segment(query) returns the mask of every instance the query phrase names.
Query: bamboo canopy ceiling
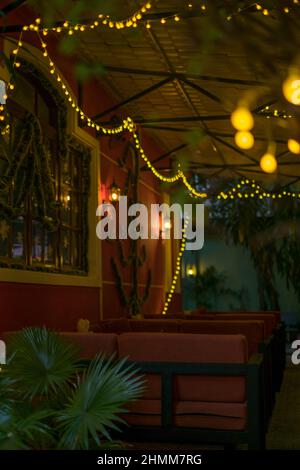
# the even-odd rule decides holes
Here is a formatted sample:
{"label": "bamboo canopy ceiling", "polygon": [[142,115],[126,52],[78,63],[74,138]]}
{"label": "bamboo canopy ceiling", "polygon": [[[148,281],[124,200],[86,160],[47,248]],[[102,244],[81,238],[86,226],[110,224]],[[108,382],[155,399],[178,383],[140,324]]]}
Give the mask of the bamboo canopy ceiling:
{"label": "bamboo canopy ceiling", "polygon": [[[264,183],[277,182],[282,186],[294,183],[300,178],[300,156],[288,152],[287,143],[288,138],[300,138],[299,128],[300,110],[286,101],[282,94],[281,85],[286,76],[299,48],[300,5],[295,2],[265,2],[276,6],[284,3],[295,6],[288,14],[278,7],[270,8],[265,16],[252,2],[216,1],[207,2],[201,1],[164,0],[151,2],[152,8],[143,17],[137,28],[118,29],[101,27],[76,35],[76,56],[90,66],[101,68],[99,79],[117,104],[111,108],[104,110],[100,102],[98,115],[92,117],[100,123],[107,123],[128,115],[154,138],[163,150],[161,157],[157,159],[156,167],[169,174],[172,169],[172,160],[179,160],[185,168],[207,177],[217,176],[228,178],[248,176]],[[245,102],[254,115],[255,121],[253,132],[255,139],[254,147],[249,150],[240,150],[234,140],[235,131],[230,121],[231,113],[241,101]],[[277,173],[272,175],[264,174],[259,165],[260,158],[267,150],[270,141],[275,142],[278,165]],[[121,1],[113,3],[118,7],[111,16],[125,18],[141,6],[143,2]],[[64,20],[67,14],[60,9],[55,20]],[[151,162],[156,158],[148,154]]]}

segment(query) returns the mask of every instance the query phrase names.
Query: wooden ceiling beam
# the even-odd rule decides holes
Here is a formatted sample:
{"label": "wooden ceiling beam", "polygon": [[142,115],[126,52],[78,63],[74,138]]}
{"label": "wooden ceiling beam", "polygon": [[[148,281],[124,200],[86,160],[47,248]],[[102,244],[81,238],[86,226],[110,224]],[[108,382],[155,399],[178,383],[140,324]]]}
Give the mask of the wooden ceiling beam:
{"label": "wooden ceiling beam", "polygon": [[146,95],[162,87],[166,84],[171,82],[174,79],[170,76],[149,87],[134,95],[111,107],[100,113],[99,113],[91,118],[92,120],[96,121],[110,113],[136,100],[141,98]]}
{"label": "wooden ceiling beam", "polygon": [[[169,156],[182,149],[187,147],[189,145],[187,144],[182,144],[178,146],[163,154],[159,157],[152,161],[151,160],[151,164],[154,164],[160,161],[161,161]],[[142,171],[149,171],[150,169],[146,165],[141,168]]]}
{"label": "wooden ceiling beam", "polygon": [[163,123],[171,123],[186,122],[190,122],[213,121],[218,121],[227,120],[231,117],[230,116],[229,114],[224,114],[220,115],[210,115],[188,116],[171,117],[155,118],[139,118],[133,119],[135,123],[140,124]]}
{"label": "wooden ceiling beam", "polygon": [[196,79],[204,81],[224,83],[236,85],[253,86],[263,86],[265,83],[254,80],[248,80],[231,78],[205,75],[192,73],[173,72],[154,70],[146,70],[133,68],[113,66],[109,65],[103,65],[104,69],[108,72],[115,73],[122,73],[132,75],[153,76],[166,77],[171,75],[175,78],[184,80],[185,79]]}
{"label": "wooden ceiling beam", "polygon": [[3,17],[7,15],[15,10],[19,7],[27,2],[27,0],[16,0],[9,3],[9,4],[1,8],[0,7],[1,17]]}
{"label": "wooden ceiling beam", "polygon": [[[148,129],[150,129],[168,132],[168,131],[173,132],[182,132],[184,133],[193,131],[198,128],[193,127],[189,128],[183,128],[166,126],[162,126],[150,124],[142,124],[141,127]],[[217,132],[207,130],[209,131],[203,131],[207,135],[213,137],[230,138],[234,139],[234,131],[231,133]],[[269,138],[261,136],[255,136],[255,141],[265,142],[269,142]],[[273,139],[274,142],[280,144],[286,144],[286,139]],[[279,154],[277,158],[281,158],[283,156],[288,153],[288,151],[284,151]]]}
{"label": "wooden ceiling beam", "polygon": [[214,94],[203,88],[197,84],[185,78],[181,78],[182,81],[189,86],[197,91],[201,94],[209,98],[213,101],[219,104],[222,104],[222,100],[217,96]]}

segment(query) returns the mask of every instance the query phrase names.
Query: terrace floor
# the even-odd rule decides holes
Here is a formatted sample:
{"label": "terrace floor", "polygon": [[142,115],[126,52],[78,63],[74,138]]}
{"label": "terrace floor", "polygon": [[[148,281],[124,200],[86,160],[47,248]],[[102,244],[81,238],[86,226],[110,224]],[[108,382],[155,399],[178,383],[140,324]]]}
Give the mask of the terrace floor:
{"label": "terrace floor", "polygon": [[300,370],[300,366],[293,366],[288,364],[280,393],[278,397],[272,418],[270,428],[267,437],[267,449],[290,450],[300,450]]}

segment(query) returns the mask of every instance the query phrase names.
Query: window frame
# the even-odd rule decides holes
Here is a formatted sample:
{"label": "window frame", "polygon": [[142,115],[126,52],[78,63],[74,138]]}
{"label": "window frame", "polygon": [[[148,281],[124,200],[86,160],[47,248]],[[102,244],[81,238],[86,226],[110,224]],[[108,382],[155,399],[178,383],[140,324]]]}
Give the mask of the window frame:
{"label": "window frame", "polygon": [[[21,59],[31,71],[36,71],[43,76],[48,88],[50,86],[55,92],[58,99],[64,110],[61,114],[60,118],[64,123],[67,130],[69,142],[72,141],[72,145],[76,145],[90,154],[90,162],[89,169],[91,184],[90,196],[85,198],[85,203],[86,209],[85,214],[87,222],[86,227],[87,229],[83,237],[88,248],[85,253],[85,262],[87,269],[82,277],[83,273],[62,271],[58,275],[58,272],[53,270],[45,272],[37,270],[18,270],[3,266],[0,270],[0,280],[20,282],[72,285],[89,285],[87,286],[101,285],[101,274],[100,263],[101,245],[97,239],[95,230],[88,230],[91,220],[95,220],[95,214],[98,203],[98,192],[100,187],[99,148],[99,142],[93,137],[78,126],[76,113],[72,109],[68,110],[69,120],[66,119],[67,114],[65,101],[58,92],[54,85],[43,74],[46,70],[44,59],[37,54],[39,61],[38,70],[32,62],[32,54],[28,58],[28,62],[23,58]],[[33,49],[32,45],[27,47]]]}

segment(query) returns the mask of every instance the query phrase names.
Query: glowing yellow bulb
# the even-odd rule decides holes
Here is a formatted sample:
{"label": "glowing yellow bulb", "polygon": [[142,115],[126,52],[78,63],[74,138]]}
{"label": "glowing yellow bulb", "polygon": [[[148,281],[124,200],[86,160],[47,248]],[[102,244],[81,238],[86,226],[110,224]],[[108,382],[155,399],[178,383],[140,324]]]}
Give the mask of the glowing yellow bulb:
{"label": "glowing yellow bulb", "polygon": [[292,74],[283,82],[282,89],[284,97],[291,103],[295,105],[300,105],[300,74]]}
{"label": "glowing yellow bulb", "polygon": [[289,139],[287,143],[289,151],[294,154],[300,154],[300,143],[294,139]]}
{"label": "glowing yellow bulb", "polygon": [[275,157],[272,153],[267,152],[261,159],[260,162],[260,166],[263,171],[270,174],[275,172],[277,168],[277,161]]}
{"label": "glowing yellow bulb", "polygon": [[243,106],[239,106],[232,114],[231,117],[231,122],[234,128],[239,131],[249,131],[253,128],[254,124],[254,120],[252,114],[249,110],[249,109]]}
{"label": "glowing yellow bulb", "polygon": [[176,22],[180,21],[180,17],[176,15],[174,19]]}
{"label": "glowing yellow bulb", "polygon": [[254,138],[252,134],[250,132],[246,131],[238,131],[235,135],[235,142],[238,147],[245,150],[248,150],[252,148],[254,144]]}
{"label": "glowing yellow bulb", "polygon": [[165,230],[170,230],[172,227],[171,221],[167,220],[164,222],[164,226]]}
{"label": "glowing yellow bulb", "polygon": [[149,23],[147,23],[146,26],[147,29],[150,29],[151,28],[151,24]]}
{"label": "glowing yellow bulb", "polygon": [[166,19],[164,18],[162,18],[161,21],[162,24],[165,24],[166,23]]}

